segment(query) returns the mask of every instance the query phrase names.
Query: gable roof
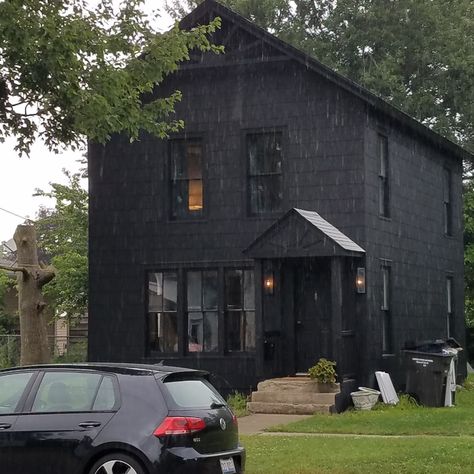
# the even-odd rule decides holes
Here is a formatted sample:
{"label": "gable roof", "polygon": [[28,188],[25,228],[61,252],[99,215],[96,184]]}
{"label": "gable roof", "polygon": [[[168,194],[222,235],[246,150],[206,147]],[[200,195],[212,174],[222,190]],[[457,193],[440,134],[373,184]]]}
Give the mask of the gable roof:
{"label": "gable roof", "polygon": [[200,24],[206,23],[211,19],[217,17],[228,20],[250,33],[261,39],[287,56],[347,91],[361,99],[375,110],[380,112],[415,132],[430,142],[451,153],[460,159],[473,160],[474,156],[469,152],[450,140],[435,132],[395,106],[389,103],[359,84],[342,75],[300,50],[276,37],[237,13],[214,0],[205,0],[180,21],[180,28],[187,29]]}
{"label": "gable roof", "polygon": [[317,212],[293,208],[280,218],[258,237],[243,253],[254,258],[274,258],[324,256],[363,256],[365,250],[334,226],[320,216]]}

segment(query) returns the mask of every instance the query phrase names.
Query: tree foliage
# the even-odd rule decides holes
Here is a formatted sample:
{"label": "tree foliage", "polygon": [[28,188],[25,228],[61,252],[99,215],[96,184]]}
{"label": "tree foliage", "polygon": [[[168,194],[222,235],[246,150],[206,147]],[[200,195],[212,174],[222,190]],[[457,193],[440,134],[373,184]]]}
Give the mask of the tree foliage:
{"label": "tree foliage", "polygon": [[[321,0],[316,2],[304,0],[219,0],[224,4],[245,16],[284,40],[288,41],[356,82],[361,84],[445,136],[456,141],[469,149],[474,150],[474,48],[474,2],[470,0]],[[203,1],[201,0],[168,0],[168,10],[177,17]]]}
{"label": "tree foliage", "polygon": [[53,209],[41,209],[36,222],[36,226],[40,251],[51,257],[51,262],[56,271],[56,277],[49,284],[44,287],[44,293],[57,315],[64,315],[68,320],[73,322],[79,317],[86,313],[88,300],[88,193],[81,185],[81,174],[72,174],[65,172],[68,179],[68,184],[52,183],[50,192],[38,190],[36,194],[54,199],[55,205]]}
{"label": "tree foliage", "polygon": [[9,334],[14,332],[16,326],[14,316],[11,314],[7,313],[5,306],[5,297],[8,291],[10,291],[14,286],[15,281],[5,273],[0,270],[0,334]]}
{"label": "tree foliage", "polygon": [[180,30],[176,27],[166,33],[159,33],[153,25],[156,14],[149,18],[141,9],[144,0],[123,0],[119,8],[114,9],[112,0],[101,0],[96,8],[89,7],[87,0],[0,0],[0,142],[10,135],[17,138],[16,149],[21,153],[28,153],[33,142],[40,137],[52,151],[64,146],[76,147],[82,144],[85,137],[103,143],[114,133],[126,133],[133,139],[137,138],[140,129],[161,137],[182,127],[182,121],[173,117],[174,106],[181,97],[179,90],[169,96],[143,101],[143,97],[153,91],[153,87],[178,68],[179,62],[188,59],[190,49],[220,51],[207,38],[219,25],[219,20],[186,32]]}

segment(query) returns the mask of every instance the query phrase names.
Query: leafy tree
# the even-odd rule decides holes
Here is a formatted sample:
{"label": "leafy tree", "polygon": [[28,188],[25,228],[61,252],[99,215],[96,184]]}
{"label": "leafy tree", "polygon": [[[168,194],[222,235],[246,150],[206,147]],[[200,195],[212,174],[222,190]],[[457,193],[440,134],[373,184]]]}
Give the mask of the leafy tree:
{"label": "leafy tree", "polygon": [[[33,142],[40,137],[52,151],[64,146],[79,147],[86,137],[103,144],[113,133],[126,133],[133,139],[137,139],[140,129],[161,137],[182,127],[182,121],[173,117],[174,106],[181,97],[179,90],[167,97],[152,98],[150,93],[166,76],[177,69],[179,62],[187,59],[190,49],[220,51],[207,38],[219,25],[219,20],[186,32],[175,27],[169,32],[161,34],[152,26],[157,14],[147,17],[140,8],[145,0],[123,0],[119,8],[114,9],[112,0],[101,0],[96,8],[89,7],[87,0],[2,0],[0,4],[0,142],[10,135],[17,138],[16,149],[21,153],[28,153]],[[141,100],[148,94],[148,101]]]}
{"label": "leafy tree", "polygon": [[55,202],[54,209],[41,209],[36,220],[36,226],[40,251],[51,257],[51,262],[56,271],[56,277],[49,284],[44,287],[44,293],[53,306],[56,314],[64,315],[70,322],[74,323],[78,317],[83,316],[87,310],[88,296],[88,192],[80,186],[81,175],[64,172],[68,179],[68,184],[52,183],[50,192],[37,190],[37,195],[52,198]]}
{"label": "leafy tree", "polygon": [[10,334],[14,332],[16,327],[14,316],[11,314],[7,313],[5,306],[5,297],[8,291],[12,289],[14,285],[14,281],[4,273],[0,271],[0,334]]}

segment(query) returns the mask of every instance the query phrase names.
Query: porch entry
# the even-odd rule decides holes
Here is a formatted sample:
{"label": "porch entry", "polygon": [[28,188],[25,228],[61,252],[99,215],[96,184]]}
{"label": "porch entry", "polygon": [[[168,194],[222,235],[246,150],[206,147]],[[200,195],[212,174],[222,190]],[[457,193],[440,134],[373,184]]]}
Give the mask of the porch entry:
{"label": "porch entry", "polygon": [[[355,260],[359,261],[365,254],[365,250],[316,212],[292,208],[260,235],[243,253],[256,260],[256,267],[260,273],[260,281],[263,274],[275,275],[276,286],[271,295],[263,293],[257,312],[257,326],[262,344],[257,350],[257,368],[263,376],[291,375],[297,372],[306,372],[321,356],[335,360],[343,377],[355,371],[353,367],[357,357],[354,326],[355,296],[354,282]],[[270,342],[275,351],[264,351],[264,345]]]}

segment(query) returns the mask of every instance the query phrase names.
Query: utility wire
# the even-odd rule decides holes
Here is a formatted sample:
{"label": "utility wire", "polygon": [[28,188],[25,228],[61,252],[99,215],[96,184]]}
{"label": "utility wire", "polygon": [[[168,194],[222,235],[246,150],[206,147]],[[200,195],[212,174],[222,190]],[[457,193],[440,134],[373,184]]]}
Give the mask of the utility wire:
{"label": "utility wire", "polygon": [[0,211],[3,211],[9,214],[22,219],[26,221],[33,222],[35,221],[29,218],[24,217],[16,213],[0,207]]}

